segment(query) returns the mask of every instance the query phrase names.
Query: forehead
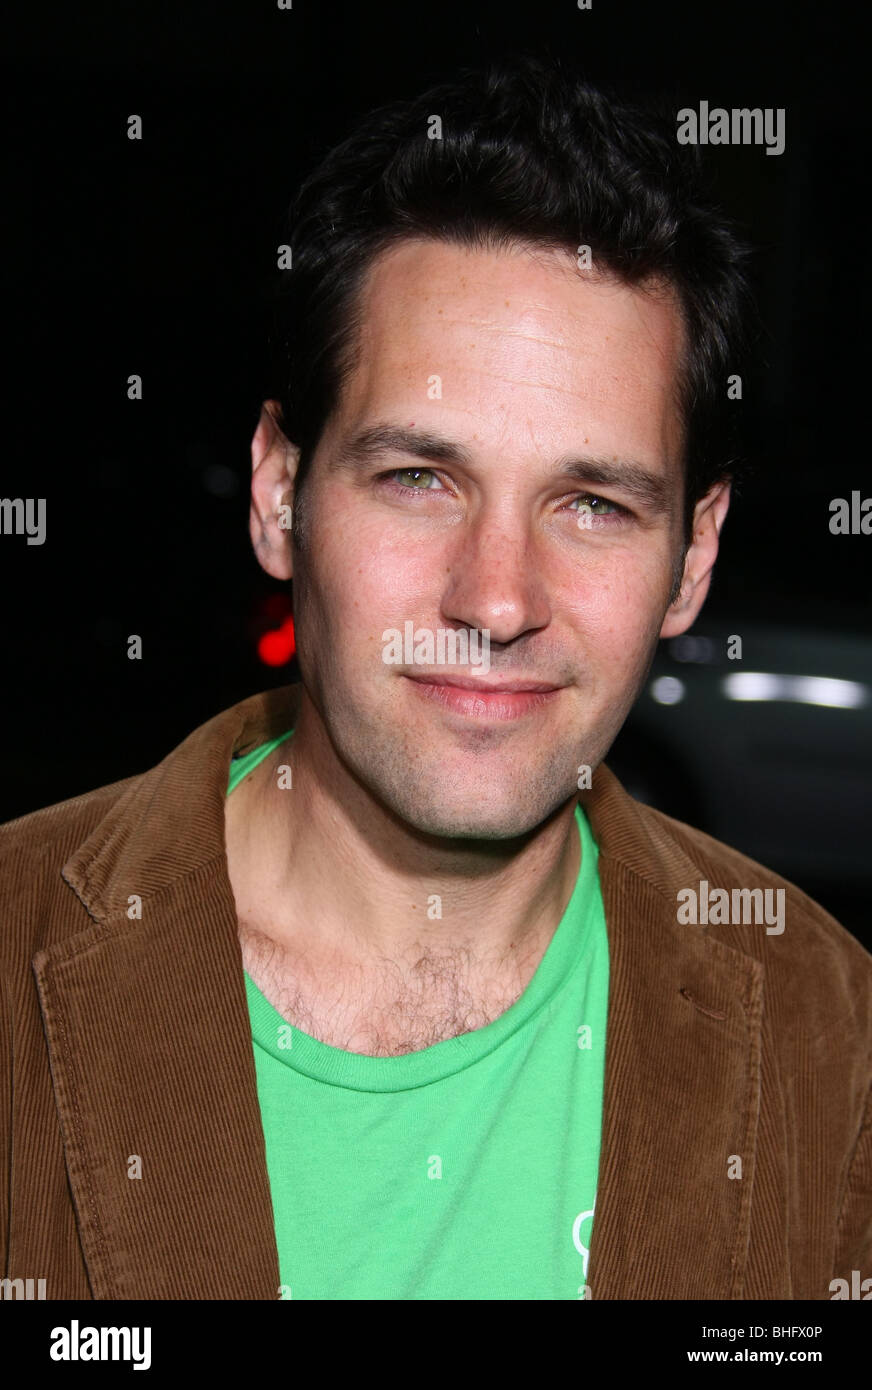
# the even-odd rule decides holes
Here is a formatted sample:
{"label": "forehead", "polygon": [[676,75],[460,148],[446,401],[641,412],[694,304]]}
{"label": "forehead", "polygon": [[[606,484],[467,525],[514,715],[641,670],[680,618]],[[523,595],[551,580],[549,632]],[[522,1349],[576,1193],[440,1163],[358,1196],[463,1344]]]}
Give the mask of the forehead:
{"label": "forehead", "polygon": [[483,441],[524,437],[542,447],[557,447],[581,429],[592,447],[626,450],[661,465],[677,458],[682,444],[677,389],[684,335],[682,316],[674,292],[664,286],[630,287],[596,271],[580,269],[572,253],[527,245],[497,250],[475,249],[430,239],[409,239],[380,254],[369,268],[359,295],[359,333],[355,366],[344,386],[336,426],[354,429],[365,419],[415,412],[410,418],[453,415],[457,434]]}

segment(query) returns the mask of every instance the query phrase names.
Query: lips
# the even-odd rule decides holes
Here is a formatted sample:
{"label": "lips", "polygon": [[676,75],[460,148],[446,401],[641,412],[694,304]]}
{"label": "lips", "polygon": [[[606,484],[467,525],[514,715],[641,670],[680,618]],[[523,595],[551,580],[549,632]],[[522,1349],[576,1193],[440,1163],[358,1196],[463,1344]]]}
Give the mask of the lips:
{"label": "lips", "polygon": [[520,679],[515,679],[492,682],[484,682],[458,676],[420,674],[406,676],[411,680],[434,686],[446,686],[480,693],[484,695],[502,693],[544,693],[562,688],[551,683]]}
{"label": "lips", "polygon": [[470,720],[481,722],[517,720],[540,710],[557,698],[562,688],[547,682],[518,679],[489,682],[458,676],[449,676],[441,673],[435,676],[413,675],[406,678],[417,697],[427,701],[446,712]]}

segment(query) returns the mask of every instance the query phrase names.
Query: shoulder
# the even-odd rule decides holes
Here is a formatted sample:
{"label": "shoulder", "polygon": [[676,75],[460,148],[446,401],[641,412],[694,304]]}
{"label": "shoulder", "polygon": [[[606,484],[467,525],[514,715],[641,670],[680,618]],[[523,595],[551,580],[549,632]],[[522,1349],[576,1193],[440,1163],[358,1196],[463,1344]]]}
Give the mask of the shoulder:
{"label": "shoulder", "polygon": [[124,793],[139,780],[139,774],[34,811],[0,825],[0,874],[7,874],[22,858],[34,863],[41,858],[64,857],[89,832]]}
{"label": "shoulder", "polygon": [[13,959],[22,959],[28,966],[33,953],[41,943],[47,924],[59,922],[63,918],[74,930],[86,925],[90,919],[63,879],[62,872],[65,863],[123,796],[142,779],[139,774],[24,815],[0,825],[0,900],[4,906],[0,918],[0,957],[8,967]]}
{"label": "shoulder", "polygon": [[872,953],[824,907],[789,880],[745,854],[699,830],[638,803],[640,815],[655,839],[669,841],[686,869],[673,878],[677,914],[679,905],[690,906],[689,917],[708,936],[759,961],[763,966],[768,1009],[788,1026],[791,1013],[807,1035],[831,1035],[842,1030],[865,1039],[872,1056]]}

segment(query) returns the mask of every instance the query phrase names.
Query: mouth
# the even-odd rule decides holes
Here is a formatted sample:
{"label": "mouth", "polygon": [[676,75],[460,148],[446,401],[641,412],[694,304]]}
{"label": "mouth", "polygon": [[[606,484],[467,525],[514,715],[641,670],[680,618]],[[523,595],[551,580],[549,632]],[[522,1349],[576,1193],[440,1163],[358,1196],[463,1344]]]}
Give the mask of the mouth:
{"label": "mouth", "polygon": [[562,688],[551,683],[524,679],[510,679],[483,681],[461,676],[435,675],[404,676],[419,697],[440,705],[447,710],[471,719],[508,721],[522,717],[542,708],[554,701]]}

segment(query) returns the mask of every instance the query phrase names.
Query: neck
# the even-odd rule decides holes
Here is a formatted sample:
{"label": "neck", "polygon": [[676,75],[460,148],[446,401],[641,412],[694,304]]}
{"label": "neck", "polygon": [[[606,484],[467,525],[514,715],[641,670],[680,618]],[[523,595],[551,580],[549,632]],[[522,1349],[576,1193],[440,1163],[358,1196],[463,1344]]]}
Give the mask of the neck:
{"label": "neck", "polygon": [[[360,968],[387,960],[409,971],[424,957],[461,952],[470,969],[488,969],[526,957],[540,959],[566,908],[577,877],[580,851],[572,798],[532,831],[510,840],[447,839],[415,830],[372,795],[339,759],[316,710],[304,696],[294,737],[274,751],[226,800],[228,866],[242,926],[266,938],[285,953],[305,949],[307,957]],[[276,769],[286,762],[293,768],[293,788],[280,789]]]}

